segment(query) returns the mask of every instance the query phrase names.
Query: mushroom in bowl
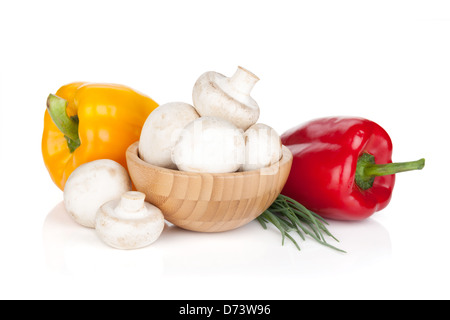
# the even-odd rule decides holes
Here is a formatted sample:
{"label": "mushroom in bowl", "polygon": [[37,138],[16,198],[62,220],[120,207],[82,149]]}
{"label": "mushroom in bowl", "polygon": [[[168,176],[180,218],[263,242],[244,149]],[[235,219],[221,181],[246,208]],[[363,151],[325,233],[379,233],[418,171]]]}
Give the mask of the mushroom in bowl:
{"label": "mushroom in bowl", "polygon": [[[260,111],[257,103],[250,96],[250,92],[259,78],[245,68],[239,67],[232,77],[228,78],[216,72],[207,72],[200,76],[193,87],[193,106],[183,103],[171,103],[161,106],[150,115],[139,141],[131,145],[126,152],[127,165],[131,179],[136,189],[146,195],[146,200],[160,209],[166,220],[182,228],[195,231],[214,232],[235,229],[255,219],[267,209],[276,199],[287,181],[293,158],[288,148],[281,145],[280,137],[271,127],[257,123]],[[161,162],[148,160],[160,157],[164,154],[166,166]],[[181,108],[189,117],[178,115]],[[158,109],[163,111],[158,115]]]}

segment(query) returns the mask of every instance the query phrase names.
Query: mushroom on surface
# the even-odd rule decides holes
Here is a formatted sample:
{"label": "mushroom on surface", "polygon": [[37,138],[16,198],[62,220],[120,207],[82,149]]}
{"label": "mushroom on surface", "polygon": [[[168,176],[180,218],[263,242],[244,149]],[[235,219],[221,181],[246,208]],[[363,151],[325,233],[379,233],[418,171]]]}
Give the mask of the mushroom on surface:
{"label": "mushroom on surface", "polygon": [[245,144],[243,135],[243,131],[230,122],[221,118],[211,117],[200,117],[187,125],[183,130],[179,138],[172,151],[172,160],[177,165],[178,169],[184,171],[197,172],[220,173],[234,172],[238,170],[243,162],[245,151]]}
{"label": "mushroom on surface", "polygon": [[95,228],[95,220],[96,214],[100,206],[106,202],[121,197],[122,194],[132,189],[132,184],[129,175],[125,168],[115,161],[107,159],[102,159],[89,162],[82,165],[75,169],[67,180],[64,190],[64,204],[67,211],[77,223],[86,227]]}
{"label": "mushroom on surface", "polygon": [[171,169],[175,169],[176,165],[171,161],[171,151],[178,138],[181,131],[187,124],[199,117],[198,113],[192,105],[182,102],[171,102],[159,106],[149,115],[144,124],[141,133],[139,143],[139,155],[144,161],[154,165]]}
{"label": "mushroom on surface", "polygon": [[155,206],[145,201],[145,194],[137,191],[130,191],[123,194],[120,199],[110,201],[101,206],[97,213],[96,220],[96,231],[99,237],[107,244],[112,247],[125,250],[142,248],[149,245],[158,239],[164,228],[164,217],[161,211]]}
{"label": "mushroom on surface", "polygon": [[200,76],[194,85],[192,96],[193,96],[193,103],[198,113],[202,116],[210,116],[223,118],[231,122],[239,128],[245,130],[249,127],[257,122],[260,112],[258,104],[250,95],[251,90],[259,79],[256,75],[241,67],[238,67],[235,73],[232,77],[227,77],[219,73],[211,71],[205,73]]}
{"label": "mushroom on surface", "polygon": [[245,144],[245,160],[242,166],[242,170],[245,171],[255,170],[270,166],[280,160],[282,153],[282,145],[280,137],[276,131],[271,127],[261,123],[257,123],[246,130],[244,134]]}

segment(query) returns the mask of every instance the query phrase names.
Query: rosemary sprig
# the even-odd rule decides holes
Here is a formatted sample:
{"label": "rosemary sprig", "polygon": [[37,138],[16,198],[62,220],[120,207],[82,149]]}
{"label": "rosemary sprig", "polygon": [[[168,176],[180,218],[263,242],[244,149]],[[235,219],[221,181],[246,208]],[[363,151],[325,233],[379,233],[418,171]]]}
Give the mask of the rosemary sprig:
{"label": "rosemary sprig", "polygon": [[280,231],[282,238],[282,245],[284,245],[285,237],[292,241],[299,251],[301,250],[298,244],[290,234],[290,232],[295,232],[300,236],[302,240],[306,240],[306,235],[311,237],[323,245],[338,251],[346,253],[345,251],[329,244],[325,239],[324,234],[339,242],[329,231],[325,225],[328,225],[327,221],[320,216],[308,209],[293,199],[280,194],[270,207],[260,215],[257,219],[264,229],[267,229],[267,223],[271,223]]}

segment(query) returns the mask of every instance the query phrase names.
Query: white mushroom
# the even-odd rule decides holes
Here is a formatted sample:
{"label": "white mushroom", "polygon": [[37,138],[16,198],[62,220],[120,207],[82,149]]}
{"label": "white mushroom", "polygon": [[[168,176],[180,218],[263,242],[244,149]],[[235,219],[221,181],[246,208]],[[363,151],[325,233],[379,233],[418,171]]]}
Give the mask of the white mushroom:
{"label": "white mushroom", "polygon": [[96,217],[96,231],[99,237],[107,244],[118,249],[135,249],[144,247],[149,245],[158,239],[164,228],[164,218],[162,212],[156,207],[145,201],[145,194],[137,191],[130,191],[123,194],[120,199],[110,201],[101,206]]}
{"label": "white mushroom", "polygon": [[279,161],[282,154],[282,145],[280,137],[276,131],[271,127],[261,123],[257,123],[246,130],[244,134],[245,144],[245,160],[241,170],[246,171],[255,170],[269,166]]}
{"label": "white mushroom", "polygon": [[128,173],[123,166],[112,160],[106,159],[102,159],[86,163],[81,165],[72,172],[65,185],[64,192],[64,204],[67,211],[77,223],[86,227],[95,228],[95,220],[96,214],[100,206],[106,202],[120,197],[124,193],[132,189],[132,184]]}
{"label": "white mushroom", "polygon": [[177,165],[178,169],[183,171],[217,173],[235,172],[239,169],[244,160],[245,146],[243,132],[230,122],[221,118],[211,117],[201,117],[188,124],[183,130],[179,139],[173,148],[172,157],[173,162]]}
{"label": "white mushroom", "polygon": [[259,79],[256,75],[241,67],[238,67],[234,75],[229,78],[219,73],[211,71],[201,75],[196,82],[193,89],[193,103],[198,113],[202,116],[210,116],[219,117],[227,120],[244,130],[257,122],[260,112],[258,104],[250,95],[251,90]]}
{"label": "white mushroom", "polygon": [[159,106],[149,115],[144,124],[141,133],[139,143],[139,155],[142,160],[154,165],[172,169],[176,169],[176,165],[171,161],[171,151],[178,138],[181,131],[187,124],[199,117],[194,107],[189,104],[181,102],[171,102]]}

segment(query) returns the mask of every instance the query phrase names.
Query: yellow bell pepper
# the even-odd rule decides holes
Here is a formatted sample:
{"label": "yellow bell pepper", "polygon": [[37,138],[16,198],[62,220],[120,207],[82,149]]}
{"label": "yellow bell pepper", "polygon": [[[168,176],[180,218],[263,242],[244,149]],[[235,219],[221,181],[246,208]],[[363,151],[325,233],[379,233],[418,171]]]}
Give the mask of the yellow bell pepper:
{"label": "yellow bell pepper", "polygon": [[42,139],[42,153],[45,164],[54,183],[62,190],[70,174],[79,166],[84,163],[99,159],[110,159],[116,161],[127,168],[125,154],[128,147],[139,139],[142,127],[149,114],[159,105],[149,97],[123,85],[76,82],[61,87],[55,95],[50,94],[47,101],[47,109],[44,116],[44,127]]}

